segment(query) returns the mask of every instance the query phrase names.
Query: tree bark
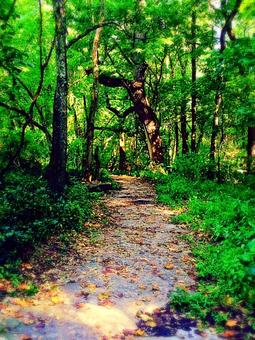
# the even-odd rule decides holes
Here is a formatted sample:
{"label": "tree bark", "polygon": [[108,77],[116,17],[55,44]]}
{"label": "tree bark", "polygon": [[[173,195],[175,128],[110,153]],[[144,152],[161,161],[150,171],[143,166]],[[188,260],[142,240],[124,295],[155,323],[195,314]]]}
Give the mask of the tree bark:
{"label": "tree bark", "polygon": [[119,140],[119,170],[121,171],[125,171],[127,170],[126,157],[125,140],[125,134],[123,131],[120,135]]}
{"label": "tree bark", "polygon": [[175,155],[177,156],[179,153],[179,133],[178,122],[175,122]]}
{"label": "tree bark", "polygon": [[56,46],[56,58],[57,80],[54,98],[53,111],[53,135],[52,148],[50,162],[47,176],[49,185],[52,190],[58,193],[63,192],[64,188],[68,181],[68,177],[66,169],[67,153],[67,92],[68,94],[67,75],[66,38],[66,23],[65,0],[53,0],[53,6],[55,22]]}
{"label": "tree bark", "polygon": [[187,154],[189,150],[188,143],[187,123],[186,112],[186,100],[182,100],[181,107],[181,128],[182,146],[182,154]]}
{"label": "tree bark", "polygon": [[133,104],[134,110],[138,116],[140,121],[143,126],[145,131],[146,139],[150,160],[158,164],[163,162],[163,156],[162,141],[160,135],[160,128],[158,120],[156,115],[154,111],[150,105],[146,95],[145,88],[145,73],[148,66],[147,63],[143,63],[137,67],[135,79],[136,80],[132,81],[122,78],[117,78],[104,75],[99,75],[99,82],[104,85],[110,87],[124,87],[128,92],[130,98]]}
{"label": "tree bark", "polygon": [[191,53],[191,57],[192,79],[192,84],[191,105],[191,116],[192,120],[191,137],[191,150],[192,152],[196,152],[196,131],[197,127],[196,120],[197,122],[196,111],[197,100],[196,79],[197,66],[196,57],[196,12],[194,9],[192,12],[191,37],[192,41]]}
{"label": "tree bark", "polygon": [[102,32],[102,27],[96,29],[93,45],[92,57],[93,65],[93,80],[92,95],[92,99],[90,107],[89,114],[87,118],[87,133],[85,153],[85,158],[84,162],[85,166],[84,177],[86,181],[92,181],[93,159],[93,149],[94,131],[95,117],[98,105],[98,90],[99,68],[99,61],[98,52],[101,30]]}
{"label": "tree bark", "polygon": [[218,134],[219,126],[219,114],[220,108],[222,101],[222,96],[220,92],[217,92],[215,99],[215,108],[213,118],[213,122],[211,139],[210,154],[210,159],[211,161],[215,161],[216,143],[216,139]]}

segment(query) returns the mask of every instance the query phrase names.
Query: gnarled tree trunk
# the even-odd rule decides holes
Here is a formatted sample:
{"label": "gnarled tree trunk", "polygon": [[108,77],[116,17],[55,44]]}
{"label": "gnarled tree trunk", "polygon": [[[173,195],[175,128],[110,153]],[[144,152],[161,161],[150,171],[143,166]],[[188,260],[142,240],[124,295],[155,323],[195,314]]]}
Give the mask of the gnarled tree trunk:
{"label": "gnarled tree trunk", "polygon": [[158,164],[163,162],[163,156],[162,141],[160,135],[160,128],[158,120],[156,115],[154,111],[150,105],[148,100],[146,96],[145,87],[145,74],[148,64],[143,62],[136,70],[136,76],[134,82],[123,78],[117,78],[104,75],[99,75],[99,82],[104,85],[110,87],[124,87],[128,92],[130,98],[133,104],[134,110],[137,114],[139,118],[139,120],[143,126],[145,131],[146,139],[150,160]]}

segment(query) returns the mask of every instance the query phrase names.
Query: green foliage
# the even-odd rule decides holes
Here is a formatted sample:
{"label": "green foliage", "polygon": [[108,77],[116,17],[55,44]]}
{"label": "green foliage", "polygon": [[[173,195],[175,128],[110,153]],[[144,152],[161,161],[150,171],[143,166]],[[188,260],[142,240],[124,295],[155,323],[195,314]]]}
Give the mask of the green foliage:
{"label": "green foliage", "polygon": [[206,161],[208,157],[206,156],[208,155],[203,152],[198,152],[200,153],[191,153],[187,155],[178,155],[175,160],[173,166],[173,172],[178,174],[178,176],[182,176],[188,179],[192,180],[196,180],[201,178],[206,177],[208,170],[208,161]]}
{"label": "green foliage", "polygon": [[[3,200],[0,213],[0,218],[1,224],[0,228],[1,232],[0,240],[1,258],[6,260],[6,256],[14,258],[21,255],[23,251],[28,250],[36,245],[40,242],[45,240],[51,235],[69,230],[81,230],[84,223],[91,215],[91,208],[90,197],[87,191],[86,186],[78,182],[74,182],[67,190],[63,196],[59,197],[52,195],[47,187],[46,182],[40,178],[19,173],[12,173],[8,178],[7,186],[1,193]],[[10,252],[5,252],[6,248]]]}
{"label": "green foliage", "polygon": [[230,314],[241,309],[245,311],[244,317],[248,320],[252,317],[252,311],[255,307],[255,291],[254,287],[255,271],[255,206],[254,179],[248,178],[248,181],[234,184],[230,182],[219,184],[212,181],[202,179],[203,171],[195,172],[191,166],[191,173],[185,168],[187,164],[193,165],[189,158],[186,162],[183,158],[174,165],[174,172],[168,175],[161,175],[151,172],[143,175],[155,180],[159,201],[172,206],[186,206],[184,212],[174,217],[172,222],[179,223],[187,223],[196,231],[202,232],[203,237],[197,238],[196,233],[188,239],[193,247],[193,252],[197,263],[196,268],[199,281],[198,286],[195,292],[189,292],[179,289],[170,296],[171,304],[177,308],[201,319],[223,325]]}

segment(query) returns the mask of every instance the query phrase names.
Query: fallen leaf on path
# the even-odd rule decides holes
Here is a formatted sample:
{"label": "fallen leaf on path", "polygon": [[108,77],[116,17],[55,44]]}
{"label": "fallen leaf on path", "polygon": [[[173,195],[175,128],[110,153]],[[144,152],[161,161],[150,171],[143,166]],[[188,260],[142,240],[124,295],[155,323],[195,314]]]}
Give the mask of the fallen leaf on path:
{"label": "fallen leaf on path", "polygon": [[140,289],[145,290],[147,287],[143,284],[142,283],[139,287]]}
{"label": "fallen leaf on path", "polygon": [[227,330],[221,335],[225,338],[234,338],[236,334],[236,332],[231,330]]}
{"label": "fallen leaf on path", "polygon": [[23,334],[23,335],[20,336],[20,340],[32,340],[32,337],[28,335]]}
{"label": "fallen leaf on path", "polygon": [[141,336],[145,335],[145,331],[141,329],[137,329],[135,332],[136,337],[137,336]]}
{"label": "fallen leaf on path", "polygon": [[233,327],[237,325],[237,320],[230,319],[226,322],[226,326],[229,327]]}
{"label": "fallen leaf on path", "polygon": [[16,298],[12,300],[12,303],[19,306],[24,307],[26,307],[30,305],[31,303],[28,301],[24,299]]}
{"label": "fallen leaf on path", "polygon": [[61,300],[61,298],[57,296],[53,296],[51,299],[51,301],[55,304],[63,303],[64,302],[62,298]]}
{"label": "fallen leaf on path", "polygon": [[100,293],[97,298],[98,298],[99,301],[105,300],[109,298],[110,297],[110,293],[106,292],[102,293]]}
{"label": "fallen leaf on path", "polygon": [[168,263],[164,265],[164,268],[168,270],[172,270],[174,267],[175,266],[171,263]]}
{"label": "fallen leaf on path", "polygon": [[153,328],[157,326],[156,322],[154,321],[147,321],[146,324],[146,326]]}
{"label": "fallen leaf on path", "polygon": [[182,257],[182,262],[187,263],[185,262],[190,262],[190,260],[191,260],[189,256],[186,255]]}
{"label": "fallen leaf on path", "polygon": [[90,293],[92,293],[96,290],[97,286],[94,284],[90,284],[86,285],[86,287]]}
{"label": "fallen leaf on path", "polygon": [[149,321],[153,321],[152,317],[146,314],[139,312],[138,312],[136,316],[140,319],[146,322]]}

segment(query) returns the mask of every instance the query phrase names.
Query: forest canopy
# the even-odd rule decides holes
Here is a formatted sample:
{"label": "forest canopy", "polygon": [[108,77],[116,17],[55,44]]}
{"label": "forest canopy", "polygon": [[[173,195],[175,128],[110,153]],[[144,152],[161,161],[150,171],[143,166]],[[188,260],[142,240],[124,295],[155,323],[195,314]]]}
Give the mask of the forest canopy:
{"label": "forest canopy", "polygon": [[1,151],[2,177],[14,167],[47,169],[47,178],[53,190],[62,190],[67,180],[67,171],[79,171],[87,180],[98,176],[98,168],[126,171],[143,169],[150,163],[162,164],[171,169],[176,155],[198,153],[203,158],[205,175],[213,178],[222,171],[253,171],[255,125],[254,108],[254,7],[251,1],[158,1],[67,1],[44,1],[8,0],[1,3],[0,107],[2,120]]}

